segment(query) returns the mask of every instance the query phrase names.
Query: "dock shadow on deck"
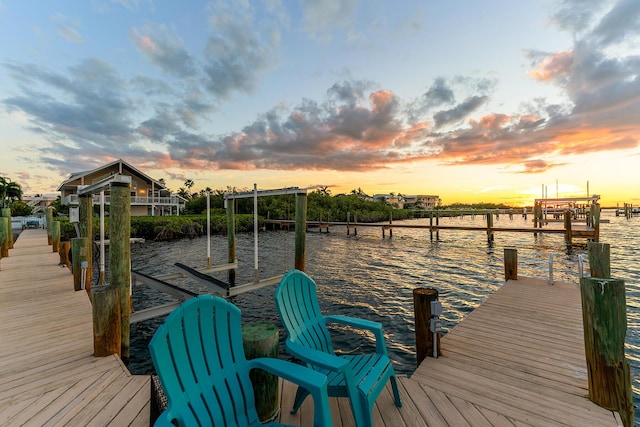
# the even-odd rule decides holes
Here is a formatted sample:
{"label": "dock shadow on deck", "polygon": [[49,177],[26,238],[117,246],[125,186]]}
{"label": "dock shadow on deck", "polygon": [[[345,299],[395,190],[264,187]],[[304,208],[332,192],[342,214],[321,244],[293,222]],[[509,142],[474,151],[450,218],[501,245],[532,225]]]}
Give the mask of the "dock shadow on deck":
{"label": "dock shadow on deck", "polygon": [[117,356],[93,358],[92,308],[86,292],[74,292],[72,276],[66,268],[58,266],[59,257],[47,243],[46,230],[23,230],[9,256],[0,261],[0,425],[24,425],[37,426],[48,425],[149,426],[149,411],[150,391],[149,376],[132,376]]}
{"label": "dock shadow on deck", "polygon": [[[617,413],[601,408],[588,400],[586,363],[584,353],[580,295],[577,285],[556,282],[553,286],[539,279],[521,278],[507,283],[445,336],[441,340],[443,356],[437,359],[427,358],[409,378],[403,376],[399,378],[404,406],[396,409],[388,386],[374,407],[374,426],[617,426],[622,424]],[[295,424],[310,420],[312,403],[306,401],[298,416],[288,414],[295,391],[294,386],[284,382],[281,396],[282,406],[281,421]],[[353,426],[348,400],[332,398],[331,402],[334,425]]]}

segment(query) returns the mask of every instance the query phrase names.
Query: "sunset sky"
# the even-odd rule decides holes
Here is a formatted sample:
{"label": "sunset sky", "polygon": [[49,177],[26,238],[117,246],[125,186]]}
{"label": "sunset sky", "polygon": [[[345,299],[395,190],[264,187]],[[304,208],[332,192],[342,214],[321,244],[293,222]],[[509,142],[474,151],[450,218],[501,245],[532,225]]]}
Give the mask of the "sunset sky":
{"label": "sunset sky", "polygon": [[121,158],[177,191],[187,178],[195,181],[194,189],[252,188],[255,182],[260,189],[326,186],[335,194],[360,188],[367,193],[439,194],[444,203],[490,201],[529,206],[545,187],[550,197],[587,196],[587,192],[600,194],[604,205],[640,202],[640,0],[569,0],[555,1],[471,0],[443,1],[330,0],[162,1],[154,0],[24,1],[0,0],[0,174],[21,184],[25,193],[51,193],[69,173],[87,170]]}

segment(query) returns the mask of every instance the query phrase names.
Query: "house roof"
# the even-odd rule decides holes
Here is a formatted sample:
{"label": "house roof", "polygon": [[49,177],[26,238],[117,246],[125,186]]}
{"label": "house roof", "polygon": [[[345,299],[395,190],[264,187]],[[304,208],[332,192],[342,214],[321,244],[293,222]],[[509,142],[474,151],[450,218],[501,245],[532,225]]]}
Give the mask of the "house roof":
{"label": "house roof", "polygon": [[100,171],[101,170],[110,168],[116,165],[121,164],[127,168],[131,170],[141,177],[149,181],[154,183],[158,190],[167,189],[167,187],[158,181],[152,178],[130,164],[121,159],[119,159],[112,162],[91,170],[71,173],[69,177],[58,186],[57,191],[61,191],[66,185],[83,177]]}

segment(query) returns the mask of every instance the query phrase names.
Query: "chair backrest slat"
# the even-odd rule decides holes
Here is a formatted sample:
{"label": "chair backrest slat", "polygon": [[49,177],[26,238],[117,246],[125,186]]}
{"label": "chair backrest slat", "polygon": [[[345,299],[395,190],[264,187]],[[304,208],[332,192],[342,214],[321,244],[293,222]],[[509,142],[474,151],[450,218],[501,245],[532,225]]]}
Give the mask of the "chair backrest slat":
{"label": "chair backrest slat", "polygon": [[289,339],[307,347],[329,353],[334,353],[330,335],[318,304],[315,282],[308,276],[300,271],[292,270],[285,274],[278,287],[275,296],[280,317],[289,335]]}

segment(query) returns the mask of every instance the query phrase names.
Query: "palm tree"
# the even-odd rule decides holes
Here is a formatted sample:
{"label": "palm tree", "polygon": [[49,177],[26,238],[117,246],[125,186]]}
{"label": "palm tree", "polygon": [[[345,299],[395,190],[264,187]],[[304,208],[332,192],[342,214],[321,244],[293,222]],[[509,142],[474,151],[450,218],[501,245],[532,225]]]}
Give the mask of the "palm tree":
{"label": "palm tree", "polygon": [[3,208],[9,207],[9,202],[16,200],[21,200],[23,194],[21,186],[17,183],[12,181],[7,177],[0,177],[0,203]]}

